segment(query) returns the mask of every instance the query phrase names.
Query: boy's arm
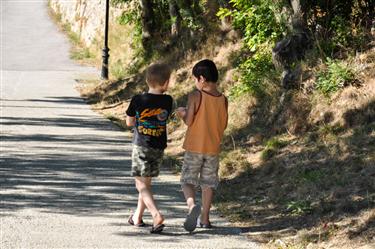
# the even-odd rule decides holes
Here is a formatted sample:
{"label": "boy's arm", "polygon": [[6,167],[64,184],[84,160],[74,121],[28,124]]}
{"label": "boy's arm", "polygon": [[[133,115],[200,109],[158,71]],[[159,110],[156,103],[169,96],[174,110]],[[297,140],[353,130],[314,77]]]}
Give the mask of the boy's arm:
{"label": "boy's arm", "polygon": [[195,114],[197,110],[200,101],[201,95],[200,97],[200,92],[196,91],[188,95],[188,103],[187,107],[186,114],[183,118],[184,123],[188,126],[189,126],[193,123]]}
{"label": "boy's arm", "polygon": [[126,117],[126,122],[127,126],[135,126],[136,122],[136,118],[135,117],[127,116]]}
{"label": "boy's arm", "polygon": [[227,97],[223,96],[225,97],[225,101],[226,111],[227,115],[226,122],[224,130],[227,128],[228,122],[229,113],[228,112],[228,101]]}
{"label": "boy's arm", "polygon": [[135,108],[137,104],[136,105],[137,97],[138,96],[134,96],[131,100],[129,105],[125,113],[126,113],[126,125],[129,126],[135,126],[136,122],[136,117],[135,119],[136,113],[136,108]]}

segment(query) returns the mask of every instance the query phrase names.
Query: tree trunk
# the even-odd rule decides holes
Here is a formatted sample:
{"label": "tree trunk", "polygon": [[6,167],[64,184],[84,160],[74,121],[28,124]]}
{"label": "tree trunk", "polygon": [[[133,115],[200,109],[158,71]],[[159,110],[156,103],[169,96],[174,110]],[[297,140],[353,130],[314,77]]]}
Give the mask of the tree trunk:
{"label": "tree trunk", "polygon": [[141,12],[142,33],[142,42],[144,46],[147,45],[148,42],[152,36],[153,26],[153,21],[154,17],[152,1],[150,0],[140,0]]}
{"label": "tree trunk", "polygon": [[175,38],[179,36],[180,35],[181,27],[181,17],[179,13],[179,9],[176,0],[169,0],[169,12],[172,22],[171,28],[171,32],[172,38]]}
{"label": "tree trunk", "polygon": [[210,20],[214,20],[217,19],[216,13],[218,12],[220,6],[217,0],[208,0],[206,1],[206,5],[207,11],[208,11],[207,16]]}
{"label": "tree trunk", "polygon": [[305,27],[304,26],[304,21],[301,3],[300,0],[290,0],[290,4],[292,8],[293,12],[292,21],[292,31],[298,33],[303,31]]}

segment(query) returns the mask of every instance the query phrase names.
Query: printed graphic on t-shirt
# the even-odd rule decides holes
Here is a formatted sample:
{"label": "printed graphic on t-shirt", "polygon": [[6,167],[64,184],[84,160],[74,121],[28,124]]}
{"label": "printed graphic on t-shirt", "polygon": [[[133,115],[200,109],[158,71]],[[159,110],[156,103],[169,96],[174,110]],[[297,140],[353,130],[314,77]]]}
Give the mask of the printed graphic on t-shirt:
{"label": "printed graphic on t-shirt", "polygon": [[162,135],[166,128],[166,121],[168,117],[168,111],[164,109],[160,108],[152,109],[154,108],[146,108],[140,113],[141,112],[136,112],[137,127],[138,131],[140,134],[149,135],[154,137],[158,137]]}

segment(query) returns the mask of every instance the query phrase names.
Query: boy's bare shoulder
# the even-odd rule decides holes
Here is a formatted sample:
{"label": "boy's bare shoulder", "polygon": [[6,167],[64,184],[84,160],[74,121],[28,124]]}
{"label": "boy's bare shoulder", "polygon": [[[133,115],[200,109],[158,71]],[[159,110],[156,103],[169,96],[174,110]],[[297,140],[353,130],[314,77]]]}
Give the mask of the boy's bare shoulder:
{"label": "boy's bare shoulder", "polygon": [[194,90],[188,94],[188,97],[191,99],[199,99],[201,95],[200,91],[198,90]]}

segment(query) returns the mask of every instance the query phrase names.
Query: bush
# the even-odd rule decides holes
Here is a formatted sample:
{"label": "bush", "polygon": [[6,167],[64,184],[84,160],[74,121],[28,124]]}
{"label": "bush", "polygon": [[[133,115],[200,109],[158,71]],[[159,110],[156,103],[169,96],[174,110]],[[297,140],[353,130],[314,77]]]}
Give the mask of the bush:
{"label": "bush", "polygon": [[233,17],[233,23],[234,27],[242,32],[246,46],[253,52],[255,52],[259,45],[271,41],[275,41],[280,38],[282,34],[286,31],[285,18],[277,18],[278,13],[281,13],[282,3],[281,1],[277,1],[265,0],[261,1],[257,0],[253,1],[241,0],[232,0],[228,1],[233,5],[234,9],[222,8],[219,11],[217,15],[222,18],[229,16]]}
{"label": "bush", "polygon": [[316,88],[322,93],[327,96],[335,92],[351,83],[355,80],[355,75],[354,70],[348,67],[350,66],[346,63],[341,61],[333,60],[328,58],[326,65],[327,67],[318,73],[317,76]]}
{"label": "bush", "polygon": [[280,15],[282,6],[281,1],[269,1],[271,0],[261,1],[230,0],[234,9],[224,8],[220,9],[217,15],[222,18],[229,16],[233,18],[233,24],[235,28],[242,32],[244,41],[245,49],[252,53],[250,57],[240,59],[239,70],[241,74],[238,84],[233,87],[230,94],[234,98],[246,93],[249,93],[255,96],[260,97],[265,94],[265,79],[272,77],[275,71],[272,61],[272,57],[271,48],[275,43],[286,31],[286,24],[283,18],[276,18]]}
{"label": "bush", "polygon": [[276,71],[272,63],[271,48],[264,48],[256,52],[252,57],[243,59],[239,66],[239,70],[241,74],[239,80],[239,84],[236,85],[231,89],[230,94],[231,97],[237,97],[245,93],[249,93],[255,96],[260,97],[265,96],[265,80],[276,73]]}

